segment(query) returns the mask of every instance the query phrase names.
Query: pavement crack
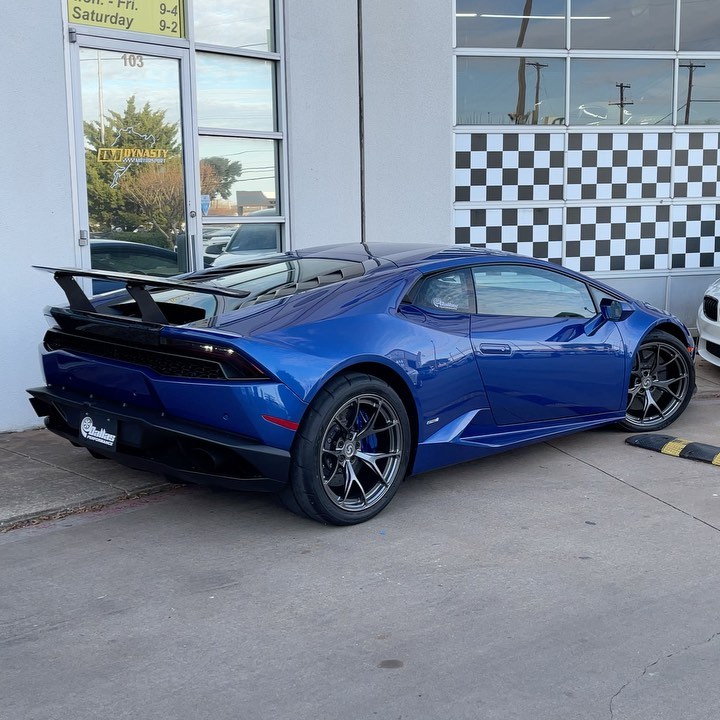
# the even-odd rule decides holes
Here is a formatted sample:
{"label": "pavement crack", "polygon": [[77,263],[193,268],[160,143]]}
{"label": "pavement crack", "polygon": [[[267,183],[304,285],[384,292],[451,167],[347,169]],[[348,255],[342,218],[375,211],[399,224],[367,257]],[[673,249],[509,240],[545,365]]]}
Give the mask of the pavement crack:
{"label": "pavement crack", "polygon": [[692,649],[711,642],[720,636],[720,632],[715,632],[709,637],[703,641],[689,644],[681,649],[673,652],[662,655],[650,663],[645,666],[638,676],[624,683],[614,694],[610,699],[609,706],[610,720],[615,720],[613,703],[619,696],[631,683],[641,681],[650,670],[661,662],[682,654],[687,652]]}
{"label": "pavement crack", "polygon": [[720,527],[717,526],[703,519],[664,499],[657,496],[646,490],[635,485],[628,481],[605,470],[556,446],[552,442],[546,441],[545,444],[563,454],[583,464],[596,470],[606,476],[613,479],[638,492],[665,505],[666,506],[700,523],[717,532],[720,532]]}

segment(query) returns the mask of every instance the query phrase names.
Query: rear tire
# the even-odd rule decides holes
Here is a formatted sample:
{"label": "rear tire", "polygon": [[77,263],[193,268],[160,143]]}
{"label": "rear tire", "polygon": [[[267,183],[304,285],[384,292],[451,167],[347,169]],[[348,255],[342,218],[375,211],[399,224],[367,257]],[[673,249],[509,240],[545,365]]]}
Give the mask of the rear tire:
{"label": "rear tire", "polygon": [[316,521],[338,525],[350,525],[367,521],[383,510],[392,499],[407,471],[410,456],[411,432],[407,412],[397,393],[383,380],[366,374],[349,373],[334,379],[317,394],[299,428],[293,448],[289,485],[281,492],[281,497],[290,511],[299,511]]}

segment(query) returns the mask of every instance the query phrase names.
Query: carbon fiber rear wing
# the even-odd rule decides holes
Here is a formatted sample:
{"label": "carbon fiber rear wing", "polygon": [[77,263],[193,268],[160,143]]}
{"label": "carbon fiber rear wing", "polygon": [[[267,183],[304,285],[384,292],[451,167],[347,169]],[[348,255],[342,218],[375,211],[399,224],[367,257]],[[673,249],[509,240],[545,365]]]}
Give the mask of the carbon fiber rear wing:
{"label": "carbon fiber rear wing", "polygon": [[92,313],[98,313],[92,302],[75,278],[82,277],[115,281],[124,283],[127,292],[137,304],[142,320],[150,323],[167,324],[168,320],[163,311],[151,294],[149,289],[174,289],[227,297],[244,298],[251,294],[247,291],[218,287],[212,284],[152,276],[107,271],[65,268],[55,268],[43,266],[32,266],[37,269],[53,273],[54,278],[67,298],[71,310]]}

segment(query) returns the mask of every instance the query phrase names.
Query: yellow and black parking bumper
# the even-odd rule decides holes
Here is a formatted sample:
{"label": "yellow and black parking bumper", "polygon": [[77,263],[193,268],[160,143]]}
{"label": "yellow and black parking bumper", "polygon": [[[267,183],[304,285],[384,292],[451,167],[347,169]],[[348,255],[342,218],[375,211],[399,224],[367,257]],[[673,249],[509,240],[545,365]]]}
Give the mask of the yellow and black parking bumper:
{"label": "yellow and black parking bumper", "polygon": [[655,451],[668,455],[704,462],[720,466],[720,447],[661,434],[641,434],[628,437],[626,443],[633,446]]}

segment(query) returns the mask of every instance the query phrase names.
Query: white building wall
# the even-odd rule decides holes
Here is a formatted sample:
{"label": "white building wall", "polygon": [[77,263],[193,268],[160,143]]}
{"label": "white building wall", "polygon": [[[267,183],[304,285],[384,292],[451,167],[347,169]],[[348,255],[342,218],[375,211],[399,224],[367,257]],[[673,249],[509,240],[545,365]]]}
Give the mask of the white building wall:
{"label": "white building wall", "polygon": [[3,3],[3,40],[0,44],[0,128],[0,156],[3,160],[0,178],[0,241],[2,249],[2,281],[0,285],[0,386],[2,390],[0,405],[0,431],[19,430],[39,425],[39,420],[29,405],[25,389],[42,383],[38,346],[46,328],[42,310],[45,305],[63,300],[64,296],[49,274],[32,269],[32,264],[64,266],[75,265],[70,177],[70,134],[68,123],[61,3],[44,0],[26,0],[21,3]]}
{"label": "white building wall", "polygon": [[286,212],[289,218],[291,248],[297,248],[340,242],[361,242],[360,203],[360,173],[357,10],[356,3],[304,0],[300,2],[287,1],[284,5],[287,118],[287,143],[289,150],[289,200]]}
{"label": "white building wall", "polygon": [[362,0],[362,27],[364,67],[365,209],[367,241],[453,242],[452,194],[454,165],[453,134],[453,6],[451,0]]}

